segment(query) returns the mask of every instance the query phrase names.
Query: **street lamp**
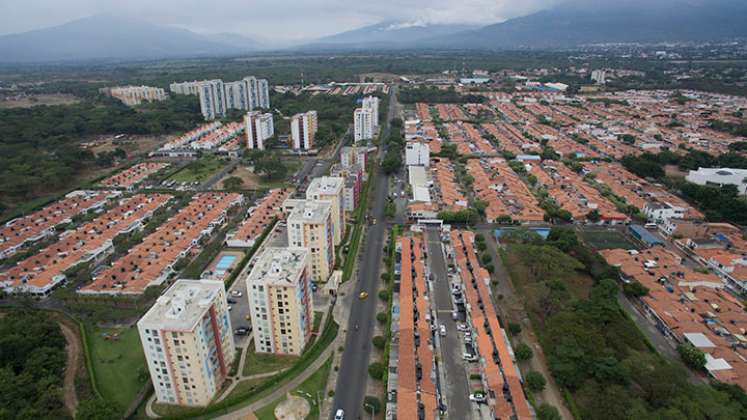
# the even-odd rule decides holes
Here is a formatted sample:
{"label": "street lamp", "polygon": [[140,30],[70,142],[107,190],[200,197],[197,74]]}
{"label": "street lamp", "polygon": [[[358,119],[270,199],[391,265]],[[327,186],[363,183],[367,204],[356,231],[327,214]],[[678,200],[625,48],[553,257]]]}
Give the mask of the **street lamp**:
{"label": "street lamp", "polygon": [[364,407],[370,407],[371,420],[373,420],[375,409],[373,405],[369,403],[365,402],[364,403]]}

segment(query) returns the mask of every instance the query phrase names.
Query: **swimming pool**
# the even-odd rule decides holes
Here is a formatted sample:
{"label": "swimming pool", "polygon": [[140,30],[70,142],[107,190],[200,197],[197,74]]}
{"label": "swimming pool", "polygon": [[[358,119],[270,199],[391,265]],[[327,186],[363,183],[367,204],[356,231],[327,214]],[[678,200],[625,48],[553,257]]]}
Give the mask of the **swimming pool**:
{"label": "swimming pool", "polygon": [[215,274],[222,275],[230,268],[231,268],[237,259],[237,255],[223,255],[220,259],[216,265],[215,270]]}

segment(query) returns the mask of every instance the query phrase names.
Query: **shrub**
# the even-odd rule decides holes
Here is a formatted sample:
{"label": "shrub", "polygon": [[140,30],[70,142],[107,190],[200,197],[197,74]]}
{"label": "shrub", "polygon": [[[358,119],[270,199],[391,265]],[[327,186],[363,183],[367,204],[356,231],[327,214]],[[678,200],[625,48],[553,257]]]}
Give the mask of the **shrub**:
{"label": "shrub", "polygon": [[383,349],[385,347],[386,343],[386,339],[382,336],[374,336],[372,340],[373,345],[377,348],[379,349]]}
{"label": "shrub", "polygon": [[366,396],[364,399],[364,410],[368,413],[375,415],[381,412],[381,401],[377,397],[371,396]]}
{"label": "shrub", "polygon": [[389,281],[389,273],[387,272],[383,273],[382,273],[380,277],[383,282],[386,283]]}
{"label": "shrub", "polygon": [[378,292],[378,297],[382,300],[386,302],[389,298],[389,292],[386,290],[383,289]]}
{"label": "shrub", "polygon": [[329,398],[330,397],[334,397],[335,393],[335,391],[333,390],[329,390],[327,394]]}
{"label": "shrub", "polygon": [[485,238],[483,234],[479,233],[475,235],[475,242],[476,240],[479,244],[480,243],[485,241]]}
{"label": "shrub", "polygon": [[691,345],[683,344],[677,345],[677,350],[681,358],[686,365],[691,368],[697,370],[702,370],[706,363],[705,354],[699,349]]}
{"label": "shrub", "polygon": [[515,354],[518,361],[526,361],[531,359],[533,355],[532,349],[525,343],[520,343],[515,350]]}
{"label": "shrub", "polygon": [[537,410],[537,420],[561,420],[562,418],[557,408],[551,405],[546,403],[542,403]]}
{"label": "shrub", "polygon": [[623,285],[623,291],[626,296],[633,297],[641,297],[646,295],[649,293],[649,289],[645,286],[643,286],[640,282],[636,281],[632,281]]}
{"label": "shrub", "polygon": [[383,324],[387,322],[388,321],[388,317],[387,313],[383,312],[378,312],[376,316],[376,318],[378,322]]}
{"label": "shrub", "polygon": [[478,251],[483,252],[487,249],[487,246],[485,242],[477,242],[477,247]]}
{"label": "shrub", "polygon": [[545,389],[546,384],[546,380],[543,375],[539,372],[535,371],[531,371],[526,374],[525,379],[525,384],[530,391],[535,392],[539,392]]}
{"label": "shrub", "polygon": [[486,265],[491,263],[492,261],[492,257],[488,254],[483,254],[481,257],[481,261],[483,265]]}
{"label": "shrub", "polygon": [[470,379],[473,380],[481,380],[482,378],[481,374],[477,373],[474,373],[470,375]]}
{"label": "shrub", "polygon": [[510,322],[508,325],[509,332],[510,332],[512,336],[515,336],[520,334],[522,330],[521,325],[519,324],[514,322]]}
{"label": "shrub", "polygon": [[383,364],[379,362],[374,362],[369,365],[368,370],[369,375],[374,379],[380,380],[383,379],[385,372],[385,368]]}

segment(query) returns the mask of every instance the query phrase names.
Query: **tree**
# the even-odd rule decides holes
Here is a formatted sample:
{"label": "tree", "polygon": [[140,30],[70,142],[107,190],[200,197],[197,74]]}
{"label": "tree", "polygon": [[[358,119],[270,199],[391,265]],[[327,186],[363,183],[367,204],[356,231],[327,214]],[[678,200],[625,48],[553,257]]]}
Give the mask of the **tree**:
{"label": "tree", "polygon": [[542,403],[537,410],[537,420],[561,420],[562,418],[557,408],[547,403]]}
{"label": "tree", "polygon": [[521,343],[516,347],[515,352],[517,360],[522,362],[527,361],[531,359],[533,355],[532,349],[525,343]]}
{"label": "tree", "polygon": [[386,368],[385,367],[382,363],[378,362],[373,362],[375,363],[371,363],[368,367],[368,372],[370,376],[374,379],[380,380],[383,379],[385,372]]}
{"label": "tree", "polygon": [[94,398],[81,401],[77,409],[75,417],[76,420],[106,420],[116,418],[120,415],[111,403],[99,398]]}
{"label": "tree", "polygon": [[364,399],[364,410],[369,413],[375,416],[376,415],[381,412],[381,406],[382,406],[381,402],[377,397],[373,396],[366,396]]}
{"label": "tree", "polygon": [[592,222],[597,222],[601,220],[601,216],[598,210],[594,209],[586,215],[586,219]]}
{"label": "tree", "polygon": [[546,380],[543,375],[539,372],[535,371],[531,371],[526,374],[525,379],[525,383],[528,389],[532,392],[540,392],[545,389],[546,384]]}
{"label": "tree", "polygon": [[263,175],[270,180],[279,180],[285,178],[289,169],[282,160],[277,155],[265,153],[259,157],[254,166],[255,171]]}
{"label": "tree", "polygon": [[383,349],[385,347],[386,343],[386,339],[382,336],[375,336],[372,338],[372,342],[375,347],[379,349]]}
{"label": "tree", "polygon": [[706,360],[704,352],[697,348],[691,345],[687,344],[681,344],[677,346],[677,350],[681,358],[686,365],[691,368],[695,370],[701,370],[705,368]]}
{"label": "tree", "polygon": [[640,282],[634,280],[629,283],[625,283],[623,286],[623,291],[626,296],[639,298],[644,296],[649,293],[649,289],[641,284]]}
{"label": "tree", "polygon": [[522,330],[521,324],[513,322],[510,322],[508,325],[509,332],[510,332],[512,336],[516,336],[520,334]]}
{"label": "tree", "polygon": [[379,290],[378,295],[379,298],[383,301],[388,301],[389,297],[389,291],[385,289],[381,289],[383,290]]}
{"label": "tree", "polygon": [[388,320],[388,315],[384,312],[378,312],[376,316],[377,321],[382,324],[387,322]]}

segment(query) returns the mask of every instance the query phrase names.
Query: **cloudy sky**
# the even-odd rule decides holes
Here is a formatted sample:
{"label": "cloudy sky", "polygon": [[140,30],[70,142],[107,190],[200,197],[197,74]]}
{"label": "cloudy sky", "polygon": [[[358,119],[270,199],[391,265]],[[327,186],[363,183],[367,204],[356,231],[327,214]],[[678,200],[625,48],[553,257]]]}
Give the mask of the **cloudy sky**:
{"label": "cloudy sky", "polygon": [[558,0],[270,0],[13,0],[0,0],[0,34],[26,31],[55,25],[79,18],[101,13],[145,19],[155,23],[178,26],[204,33],[235,32],[261,39],[288,42],[310,39],[384,21],[393,20],[408,22],[488,24],[536,11],[558,2]]}

